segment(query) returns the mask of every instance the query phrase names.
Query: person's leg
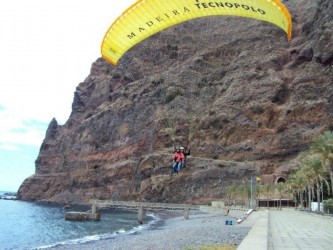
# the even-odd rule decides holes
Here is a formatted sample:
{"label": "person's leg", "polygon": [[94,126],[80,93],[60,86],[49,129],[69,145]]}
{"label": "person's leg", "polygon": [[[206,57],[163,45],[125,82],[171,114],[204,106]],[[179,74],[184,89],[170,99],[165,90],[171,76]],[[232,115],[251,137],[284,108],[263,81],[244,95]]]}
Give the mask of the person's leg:
{"label": "person's leg", "polygon": [[178,162],[177,169],[177,173],[179,173],[181,165],[181,162]]}
{"label": "person's leg", "polygon": [[177,162],[174,162],[173,167],[173,172],[176,173],[177,171],[177,166],[178,166]]}

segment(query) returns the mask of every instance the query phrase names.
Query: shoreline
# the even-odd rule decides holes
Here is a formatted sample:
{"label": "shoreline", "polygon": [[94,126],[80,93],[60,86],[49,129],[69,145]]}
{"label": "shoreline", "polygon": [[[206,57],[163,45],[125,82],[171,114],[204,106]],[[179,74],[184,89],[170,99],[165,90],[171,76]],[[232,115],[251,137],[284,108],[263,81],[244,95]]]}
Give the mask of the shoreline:
{"label": "shoreline", "polygon": [[114,237],[89,242],[80,244],[63,245],[52,247],[46,249],[67,250],[88,250],[92,249],[99,250],[110,249],[114,250],[131,249],[135,250],[150,249],[159,249],[163,250],[176,249],[183,249],[189,247],[195,247],[189,249],[196,249],[196,247],[203,245],[220,245],[224,244],[239,245],[251,229],[252,225],[248,224],[236,224],[234,218],[234,225],[225,225],[225,220],[231,218],[224,215],[222,211],[204,212],[196,210],[190,211],[189,220],[184,220],[183,211],[157,210],[159,211],[146,211],[156,214],[159,219],[150,226],[140,231],[128,234],[120,234]]}

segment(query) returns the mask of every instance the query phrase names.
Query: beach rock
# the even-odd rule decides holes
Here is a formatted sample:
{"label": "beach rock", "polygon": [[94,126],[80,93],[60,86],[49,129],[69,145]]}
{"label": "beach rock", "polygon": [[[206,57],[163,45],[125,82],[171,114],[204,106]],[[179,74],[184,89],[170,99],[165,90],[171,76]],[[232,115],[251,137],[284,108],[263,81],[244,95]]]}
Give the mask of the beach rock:
{"label": "beach rock", "polygon": [[[299,153],[307,149],[313,138],[325,130],[333,128],[333,80],[332,65],[333,31],[332,0],[301,0],[284,2],[293,16],[293,38],[289,42],[282,30],[272,25],[254,20],[232,17],[215,17],[192,20],[159,33],[137,45],[124,56],[116,68],[100,57],[93,63],[89,75],[75,90],[71,115],[65,124],[59,125],[55,119],[51,121],[36,161],[36,173],[24,181],[18,192],[18,198],[24,200],[41,200],[66,204],[87,202],[91,199],[102,199],[204,204],[225,196],[225,187],[233,183],[247,183],[251,176],[260,176],[263,182],[275,182],[280,178],[286,178],[297,164],[293,161]],[[192,153],[187,166],[177,175],[171,175],[173,145],[186,145],[189,139]]]}

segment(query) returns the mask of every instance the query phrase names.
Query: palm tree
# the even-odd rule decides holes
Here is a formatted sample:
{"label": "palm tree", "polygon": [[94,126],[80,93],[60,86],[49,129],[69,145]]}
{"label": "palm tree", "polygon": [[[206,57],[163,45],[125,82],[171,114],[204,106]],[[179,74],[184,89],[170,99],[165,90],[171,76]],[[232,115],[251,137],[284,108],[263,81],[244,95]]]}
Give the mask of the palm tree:
{"label": "palm tree", "polygon": [[248,197],[248,189],[249,189],[247,185],[245,184],[243,184],[239,186],[240,192],[240,197],[242,201],[242,207],[247,203]]}
{"label": "palm tree", "polygon": [[235,205],[239,204],[239,203],[241,199],[241,203],[243,206],[245,197],[246,196],[245,193],[244,185],[240,184],[233,184],[227,187],[226,186],[226,191],[228,198],[228,204],[232,203],[230,201],[232,200],[232,202]]}
{"label": "palm tree", "polygon": [[258,185],[258,193],[263,195],[263,197],[264,195],[267,201],[267,207],[269,210],[269,198],[272,194],[274,188],[272,184],[270,183],[266,183],[262,185]]}
{"label": "palm tree", "polygon": [[323,134],[318,136],[311,145],[310,150],[314,153],[320,154],[322,158],[324,164],[323,165],[327,166],[328,170],[330,174],[331,186],[331,190],[333,190],[333,132],[331,131],[327,131]]}
{"label": "palm tree", "polygon": [[320,192],[323,180],[327,183],[327,182],[325,178],[325,171],[326,169],[324,168],[320,159],[316,157],[312,158],[310,158],[304,161],[304,167],[300,170],[307,174],[307,175],[309,179],[307,180],[314,183],[316,187],[317,203],[318,203],[317,210],[318,214],[320,211]]}
{"label": "palm tree", "polygon": [[299,169],[298,171],[290,175],[287,181],[287,184],[294,194],[295,198],[295,211],[297,208],[296,206],[297,202],[297,197],[299,196],[302,204],[303,198],[303,190],[304,192],[307,186],[307,181],[303,173]]}
{"label": "palm tree", "polygon": [[305,194],[307,191],[308,195],[308,207],[311,212],[311,207],[312,195],[315,185],[314,180],[312,174],[312,172],[307,170],[307,168],[304,168],[304,167],[298,171],[304,176],[306,184],[305,190]]}
{"label": "palm tree", "polygon": [[274,186],[278,193],[279,201],[279,208],[277,209],[282,210],[281,202],[282,196],[286,189],[285,184],[286,183],[280,182],[278,183]]}
{"label": "palm tree", "polygon": [[228,205],[231,204],[231,200],[232,200],[234,204],[234,201],[237,196],[237,186],[236,184],[232,184],[232,185],[226,187],[226,193],[228,197]]}

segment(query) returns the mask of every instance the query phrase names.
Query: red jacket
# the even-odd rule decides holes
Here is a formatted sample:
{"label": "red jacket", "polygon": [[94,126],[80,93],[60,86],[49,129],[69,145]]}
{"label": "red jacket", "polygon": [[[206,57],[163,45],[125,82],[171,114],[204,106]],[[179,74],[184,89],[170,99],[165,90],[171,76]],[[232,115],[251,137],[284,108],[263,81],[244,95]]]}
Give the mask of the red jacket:
{"label": "red jacket", "polygon": [[183,161],[184,159],[184,154],[181,152],[175,152],[173,156],[174,161],[179,162]]}

